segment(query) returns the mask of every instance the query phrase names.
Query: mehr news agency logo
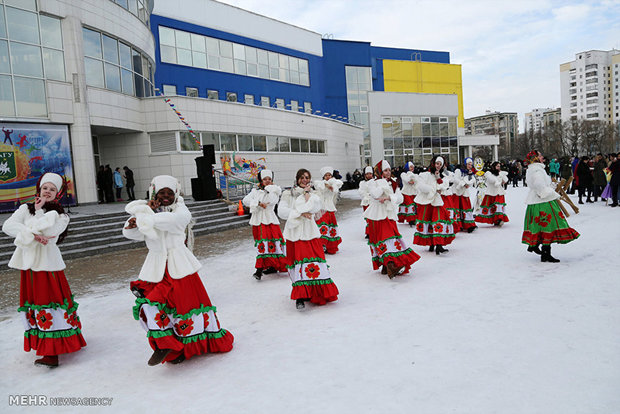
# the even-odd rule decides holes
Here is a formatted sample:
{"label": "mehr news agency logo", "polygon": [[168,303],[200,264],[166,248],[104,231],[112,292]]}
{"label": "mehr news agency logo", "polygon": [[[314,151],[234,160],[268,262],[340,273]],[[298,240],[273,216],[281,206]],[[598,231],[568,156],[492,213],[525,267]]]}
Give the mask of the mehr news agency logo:
{"label": "mehr news agency logo", "polygon": [[49,397],[45,395],[9,395],[8,400],[9,406],[111,406],[113,398],[109,397]]}

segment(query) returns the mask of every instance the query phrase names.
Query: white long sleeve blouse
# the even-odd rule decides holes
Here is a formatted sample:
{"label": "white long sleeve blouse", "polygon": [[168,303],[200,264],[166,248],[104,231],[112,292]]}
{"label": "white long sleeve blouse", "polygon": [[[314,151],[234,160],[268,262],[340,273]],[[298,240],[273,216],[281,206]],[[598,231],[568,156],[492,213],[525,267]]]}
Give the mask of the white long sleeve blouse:
{"label": "white long sleeve blouse", "polygon": [[[401,191],[403,195],[413,196],[417,195],[416,185],[415,181],[418,179],[418,175],[413,173],[412,171],[402,172],[401,175],[402,189]],[[413,181],[413,184],[410,182]]]}
{"label": "white long sleeve blouse", "polygon": [[505,195],[504,185],[508,180],[506,171],[500,171],[496,177],[491,171],[487,171],[484,176],[486,185],[485,194],[492,196],[501,195]]}
{"label": "white long sleeve blouse", "polygon": [[[171,277],[175,279],[179,279],[196,272],[202,267],[200,263],[185,244],[185,230],[191,219],[191,214],[184,202],[182,197],[179,197],[172,211],[155,213],[147,204],[146,200],[138,200],[130,202],[125,208],[126,212],[136,219],[137,227],[132,229],[123,229],[123,235],[129,239],[145,241],[147,247],[149,251],[139,274],[139,279],[150,282],[160,282],[163,278],[166,266]],[[128,221],[123,226],[127,227]]]}
{"label": "white long sleeve blouse", "polygon": [[360,181],[359,185],[358,194],[359,192],[361,198],[361,202],[360,205],[363,206],[368,206],[370,201],[369,187],[369,183],[373,181],[371,180],[367,181],[363,180],[365,181]]}
{"label": "white long sleeve blouse", "polygon": [[529,205],[552,201],[561,197],[559,195],[552,186],[552,180],[545,170],[544,164],[540,163],[533,163],[528,166],[526,174],[526,181],[529,191],[525,201],[525,203]]}
{"label": "white long sleeve blouse", "polygon": [[[454,173],[454,185],[453,183],[454,194],[461,196],[469,196],[470,189],[475,185],[475,179],[474,175],[464,174],[461,170],[457,169]],[[466,185],[468,186],[466,189]]]}
{"label": "white long sleeve blouse", "polygon": [[431,204],[433,206],[441,206],[444,204],[440,192],[447,189],[449,186],[449,180],[444,176],[439,184],[434,174],[427,172],[420,173],[417,186],[418,193],[414,200],[416,204],[425,205]]}
{"label": "white long sleeve blouse", "polygon": [[[305,200],[303,188],[298,187],[283,191],[278,210],[278,214],[280,218],[286,220],[286,222],[283,233],[284,238],[288,241],[310,240],[321,237],[318,228],[314,218],[314,214],[321,210],[321,200],[317,195],[311,192],[308,201]],[[301,215],[304,213],[310,213],[313,217],[307,218]]]}
{"label": "white long sleeve blouse", "polygon": [[[34,215],[30,214],[27,204],[23,204],[3,223],[2,231],[8,235],[15,238],[14,242],[16,249],[7,265],[13,269],[40,271],[57,271],[65,269],[65,264],[57,244],[58,236],[67,228],[70,218],[65,214],[60,215],[55,211],[44,212],[42,209],[36,210]],[[46,246],[34,240],[34,235],[40,235],[51,237]]]}
{"label": "white long sleeve blouse", "polygon": [[[396,220],[399,206],[403,201],[403,196],[399,188],[395,192],[390,184],[387,180],[382,178],[373,181],[369,181],[369,193],[370,197],[369,202],[369,206],[364,213],[364,217],[368,219],[377,221],[385,219]],[[382,203],[378,200],[383,197],[387,197],[390,199]]]}
{"label": "white long sleeve blouse", "polygon": [[[250,225],[255,226],[262,224],[280,224],[274,210],[279,200],[282,191],[280,187],[276,185],[268,185],[263,189],[255,188],[248,194],[243,199],[242,203],[250,208],[251,217],[249,223]],[[266,208],[259,206],[259,203],[266,204]]]}
{"label": "white long sleeve blouse", "polygon": [[[339,190],[343,185],[342,181],[332,177],[328,180],[318,180],[314,182],[315,193],[320,197],[322,205],[320,209],[326,211],[333,212],[337,211],[335,206],[335,202],[338,195]],[[327,188],[327,184],[333,188],[331,189]]]}

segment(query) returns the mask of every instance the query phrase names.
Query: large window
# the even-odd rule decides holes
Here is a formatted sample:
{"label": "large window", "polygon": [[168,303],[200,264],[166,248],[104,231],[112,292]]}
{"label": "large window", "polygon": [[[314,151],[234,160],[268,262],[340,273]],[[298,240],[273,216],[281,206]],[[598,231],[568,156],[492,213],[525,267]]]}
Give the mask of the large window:
{"label": "large window", "polygon": [[309,69],[307,60],[223,40],[165,27],[159,25],[159,32],[160,54],[162,62],[220,71],[290,83],[309,87]]}
{"label": "large window", "polygon": [[149,13],[148,8],[149,4],[153,0],[110,0],[112,1],[125,9],[129,11],[141,20],[145,25],[149,26]]}
{"label": "large window", "polygon": [[37,14],[36,1],[0,1],[0,116],[19,117],[47,117],[45,79],[65,81],[65,70],[63,44],[60,19]]}
{"label": "large window", "polygon": [[441,155],[451,163],[458,162],[457,117],[423,116],[415,116],[382,116],[382,133],[384,148],[384,155],[387,161],[394,166],[403,166],[407,161],[411,161],[418,165],[428,165],[433,155]]}
{"label": "large window", "polygon": [[368,113],[368,100],[367,93],[372,90],[371,67],[346,66],[345,71],[347,95],[348,114],[349,122],[363,127],[364,145],[364,156],[365,160],[364,164],[370,164],[370,157],[371,152],[370,147],[369,122]]}
{"label": "large window", "polygon": [[139,97],[153,96],[153,65],[147,57],[131,46],[115,38],[91,29],[83,27],[83,31],[86,77],[87,85],[103,88]]}

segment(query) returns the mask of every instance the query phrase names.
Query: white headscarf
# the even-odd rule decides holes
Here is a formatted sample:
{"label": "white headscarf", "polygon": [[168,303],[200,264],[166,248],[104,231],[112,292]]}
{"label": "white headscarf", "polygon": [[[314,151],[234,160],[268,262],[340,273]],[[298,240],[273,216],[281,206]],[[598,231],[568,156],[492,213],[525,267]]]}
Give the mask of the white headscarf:
{"label": "white headscarf", "polygon": [[149,198],[154,199],[156,194],[162,189],[167,188],[171,189],[175,195],[175,203],[180,195],[181,186],[178,180],[174,177],[167,175],[161,175],[153,178],[150,185],[149,190]]}
{"label": "white headscarf", "polygon": [[57,192],[60,192],[62,188],[63,182],[63,180],[61,176],[55,173],[45,173],[42,177],[39,184],[41,188],[45,183],[49,183],[53,184],[56,188]]}
{"label": "white headscarf", "polygon": [[333,168],[329,166],[326,166],[320,169],[321,179],[323,179],[325,175],[325,174],[330,173],[333,177]]}

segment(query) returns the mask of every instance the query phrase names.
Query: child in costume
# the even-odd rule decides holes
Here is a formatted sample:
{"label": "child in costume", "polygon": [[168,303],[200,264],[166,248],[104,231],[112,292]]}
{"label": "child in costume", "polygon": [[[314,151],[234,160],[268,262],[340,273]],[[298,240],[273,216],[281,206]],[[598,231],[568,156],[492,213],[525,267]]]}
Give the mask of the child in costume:
{"label": "child in costume", "polygon": [[454,205],[457,209],[457,215],[456,219],[460,222],[461,231],[473,232],[477,227],[473,215],[473,210],[470,197],[470,188],[475,187],[475,181],[476,171],[474,167],[472,158],[468,157],[465,160],[465,167],[460,169],[456,169],[454,173],[454,178],[455,182],[454,189]]}
{"label": "child in costume", "polygon": [[417,194],[415,186],[415,181],[418,175],[414,173],[414,164],[408,161],[405,165],[405,170],[401,175],[403,202],[399,205],[398,222],[401,223],[407,222],[411,226],[415,226],[416,212],[416,207],[414,199]]}
{"label": "child in costume", "polygon": [[257,250],[257,254],[255,266],[256,270],[253,275],[257,280],[261,280],[262,274],[268,274],[286,271],[286,247],[279,224],[279,221],[274,210],[281,194],[281,188],[273,183],[273,174],[272,170],[262,169],[258,175],[259,183],[258,188],[254,188],[243,200],[243,204],[250,207],[251,218],[249,223],[252,227],[252,232]]}
{"label": "child in costume", "polygon": [[305,308],[305,301],[320,305],[336,300],[339,293],[338,289],[330,276],[318,227],[314,219],[315,213],[319,212],[321,207],[321,199],[312,192],[310,171],[301,168],[296,174],[295,185],[290,189],[283,192],[278,209],[278,216],[286,221],[283,234],[286,241],[287,253],[287,266],[292,285],[291,299],[295,300],[297,309],[301,310]]}
{"label": "child in costume", "polygon": [[448,188],[449,184],[444,168],[444,160],[440,155],[432,158],[428,171],[421,173],[417,182],[418,195],[414,198],[418,209],[416,224],[416,231],[414,235],[413,243],[418,245],[429,246],[429,251],[435,251],[436,255],[449,251],[443,247],[452,242],[455,237],[453,224],[450,219],[449,214],[444,205],[444,201],[440,192]]}
{"label": "child in costume", "polygon": [[339,190],[344,185],[342,181],[333,177],[333,168],[329,167],[323,167],[320,171],[322,179],[314,182],[314,186],[315,192],[321,200],[321,212],[324,212],[316,222],[319,227],[320,234],[324,245],[325,253],[330,254],[334,254],[338,251],[338,247],[342,240],[339,234],[337,221],[335,215],[336,210],[335,203]]}
{"label": "child in costume", "polygon": [[66,235],[69,219],[59,201],[66,190],[67,183],[60,175],[53,173],[45,173],[37,183],[34,203],[22,204],[5,222],[2,227],[3,232],[15,238],[16,249],[7,266],[21,271],[20,294],[20,306],[18,310],[22,316],[25,328],[24,351],[35,350],[37,355],[43,357],[34,361],[37,366],[58,367],[58,355],[77,351],[86,345],[81,333],[81,323],[77,313],[78,304],[74,299],[64,273],[65,264],[57,244],[62,242]]}
{"label": "child in costume", "polygon": [[551,256],[551,243],[566,244],[578,238],[580,234],[570,227],[557,201],[560,196],[552,187],[552,180],[545,171],[544,158],[540,152],[534,150],[526,155],[526,160],[529,164],[526,175],[526,180],[529,190],[526,200],[527,207],[525,216],[522,243],[529,245],[527,251],[541,255],[541,262],[559,262],[560,260]]}
{"label": "child in costume", "polygon": [[501,167],[500,163],[496,161],[491,164],[491,169],[484,174],[486,188],[484,197],[480,207],[480,213],[475,218],[475,222],[480,223],[486,223],[501,227],[505,223],[510,221],[505,212],[506,205],[505,200],[505,190],[504,185],[508,182],[507,171],[501,171]]}
{"label": "child in costume", "polygon": [[133,311],[135,319],[139,321],[146,331],[149,343],[154,352],[147,363],[152,366],[165,362],[179,363],[196,355],[208,353],[227,352],[232,349],[234,338],[231,333],[221,328],[213,305],[197,272],[202,266],[186,245],[186,230],[191,221],[191,214],[180,195],[180,185],[176,178],[165,174],[153,178],[149,190],[150,201],[136,200],[128,204],[125,209],[131,216],[124,225],[123,236],[133,240],[144,240],[149,251],[136,282],[131,282],[131,289],[137,297]]}
{"label": "child in costume", "polygon": [[384,160],[375,165],[376,180],[369,182],[370,204],[364,215],[368,222],[368,242],[372,259],[373,269],[377,270],[382,267],[381,274],[387,274],[391,280],[399,274],[408,272],[412,264],[419,260],[420,256],[407,246],[398,230],[396,222],[398,207],[403,201],[403,197],[396,181],[392,178],[390,164]]}

